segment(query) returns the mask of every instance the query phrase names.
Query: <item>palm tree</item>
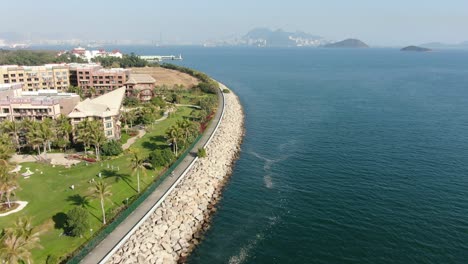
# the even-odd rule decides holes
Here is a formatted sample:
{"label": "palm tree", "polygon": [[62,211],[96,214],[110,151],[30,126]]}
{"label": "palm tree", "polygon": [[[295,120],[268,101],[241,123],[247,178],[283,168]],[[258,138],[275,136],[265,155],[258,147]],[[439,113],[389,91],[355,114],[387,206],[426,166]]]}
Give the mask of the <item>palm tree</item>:
{"label": "palm tree", "polygon": [[97,160],[101,159],[100,158],[100,149],[103,144],[107,142],[107,138],[104,133],[102,126],[102,123],[101,123],[97,121],[92,123],[94,124],[90,127],[91,131],[91,142],[94,146]]}
{"label": "palm tree", "polygon": [[181,130],[180,128],[176,126],[171,126],[166,132],[166,137],[168,140],[168,142],[172,144],[172,148],[174,152],[175,156],[178,156],[178,142],[179,140],[182,136]]}
{"label": "palm tree", "polygon": [[134,151],[132,151],[132,156],[130,162],[131,160],[131,166],[133,173],[136,173],[137,177],[137,188],[138,194],[140,191],[140,172],[142,172],[146,177],[146,167],[148,167],[152,165],[150,164],[145,162],[145,159],[138,154],[138,152]]}
{"label": "palm tree", "polygon": [[52,129],[52,119],[48,118],[46,119],[45,119],[41,122],[39,127],[38,136],[42,138],[44,151],[44,154],[47,155],[47,148],[50,152],[51,150],[51,143],[55,136],[54,132]]}
{"label": "palm tree", "polygon": [[183,120],[177,121],[177,124],[176,124],[180,129],[183,136],[183,140],[184,144],[187,144],[190,139],[197,133],[197,125],[193,122],[188,121],[190,120],[185,119]]}
{"label": "palm tree", "polygon": [[8,160],[15,152],[15,149],[12,142],[10,137],[6,134],[2,134],[1,136],[0,134],[0,159]]}
{"label": "palm tree", "polygon": [[2,165],[0,165],[0,199],[1,201],[5,197],[7,201],[8,207],[11,208],[11,204],[10,199],[11,195],[15,193],[15,189],[18,188],[18,183],[16,177],[16,175],[14,174],[9,173],[9,169],[6,162],[2,160]]}
{"label": "palm tree", "polygon": [[105,183],[106,182],[101,181],[97,181],[94,186],[92,190],[92,197],[100,199],[101,209],[102,209],[103,221],[104,226],[106,223],[105,211],[104,202],[107,198],[111,196],[112,194],[110,190],[110,186]]}
{"label": "palm tree", "polygon": [[31,253],[30,251],[35,248],[41,248],[40,243],[39,245],[40,240],[39,236],[40,232],[33,227],[30,219],[26,218],[18,218],[13,227],[5,229],[2,236],[0,240],[0,259],[5,263],[32,263]]}
{"label": "palm tree", "polygon": [[70,143],[70,135],[72,132],[73,128],[69,121],[67,117],[63,115],[60,115],[55,121],[54,129],[56,133],[56,139],[55,144],[64,151],[69,143]]}
{"label": "palm tree", "polygon": [[89,129],[92,124],[91,123],[92,121],[85,119],[77,125],[75,136],[75,141],[83,144],[85,154],[88,147],[90,147],[92,139],[92,135],[90,129]]}
{"label": "palm tree", "polygon": [[21,125],[19,122],[15,121],[11,121],[7,120],[2,123],[2,129],[3,133],[9,134],[14,139],[15,145],[16,148],[20,149],[19,132],[20,134]]}
{"label": "palm tree", "polygon": [[136,121],[137,117],[137,113],[134,109],[133,111],[129,111],[127,112],[127,116],[126,116],[129,123],[130,121],[130,125],[131,129],[133,126],[133,122]]}
{"label": "palm tree", "polygon": [[38,155],[41,155],[40,147],[44,144],[43,138],[40,134],[40,123],[33,121],[35,122],[32,122],[28,123],[28,130],[26,135],[28,142],[31,146],[33,149],[37,147]]}
{"label": "palm tree", "polygon": [[125,129],[127,134],[128,132],[128,119],[129,121],[128,115],[129,115],[128,113],[130,112],[124,111],[123,111],[120,118],[122,122],[126,123],[125,124]]}

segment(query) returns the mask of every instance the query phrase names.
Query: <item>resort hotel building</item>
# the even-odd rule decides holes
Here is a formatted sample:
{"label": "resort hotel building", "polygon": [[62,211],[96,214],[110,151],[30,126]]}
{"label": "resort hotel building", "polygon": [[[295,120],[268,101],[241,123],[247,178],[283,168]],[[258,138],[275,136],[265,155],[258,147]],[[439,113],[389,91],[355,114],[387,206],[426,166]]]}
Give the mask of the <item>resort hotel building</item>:
{"label": "resort hotel building", "polygon": [[93,99],[88,98],[77,104],[68,116],[74,129],[81,121],[87,120],[100,120],[103,124],[105,136],[109,139],[119,139],[121,135],[120,110],[125,96],[125,87],[122,87]]}
{"label": "resort hotel building", "polygon": [[133,96],[137,97],[140,101],[145,102],[151,100],[154,96],[154,91],[156,80],[148,74],[130,74],[129,78],[125,84],[127,96]]}
{"label": "resort hotel building", "polygon": [[5,84],[24,83],[23,90],[26,91],[53,90],[61,92],[67,90],[69,86],[69,67],[65,64],[47,64],[42,66],[29,66],[7,65],[0,66],[0,84]]}
{"label": "resort hotel building", "polygon": [[15,83],[13,84],[0,84],[0,121],[8,120],[13,121],[20,121],[24,119],[37,120],[42,120],[46,118],[50,118],[54,119],[61,115],[68,115],[80,101],[80,97],[76,94],[70,93],[60,93],[55,90],[24,91],[23,84],[21,83]]}
{"label": "resort hotel building", "polygon": [[127,69],[117,68],[106,69],[98,64],[93,63],[83,64],[73,63],[68,65],[70,73],[70,84],[81,88],[85,96],[97,95],[101,95],[121,87],[127,82],[131,71]]}

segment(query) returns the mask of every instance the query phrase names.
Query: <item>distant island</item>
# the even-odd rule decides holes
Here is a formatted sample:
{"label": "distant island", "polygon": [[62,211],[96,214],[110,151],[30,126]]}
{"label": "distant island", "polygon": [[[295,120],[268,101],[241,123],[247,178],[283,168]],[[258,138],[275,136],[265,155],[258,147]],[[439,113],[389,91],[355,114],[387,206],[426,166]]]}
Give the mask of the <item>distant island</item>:
{"label": "distant island", "polygon": [[401,51],[405,51],[420,52],[427,52],[432,51],[431,49],[417,46],[408,46],[403,48],[402,47]]}
{"label": "distant island", "polygon": [[369,46],[365,43],[360,40],[356,39],[348,39],[341,41],[325,45],[322,47],[329,48],[369,48]]}

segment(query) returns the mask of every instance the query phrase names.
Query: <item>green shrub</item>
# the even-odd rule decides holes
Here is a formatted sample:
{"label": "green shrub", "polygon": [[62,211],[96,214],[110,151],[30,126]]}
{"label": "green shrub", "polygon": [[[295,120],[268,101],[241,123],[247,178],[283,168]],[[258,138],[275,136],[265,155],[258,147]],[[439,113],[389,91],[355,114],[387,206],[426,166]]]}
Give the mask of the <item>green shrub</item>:
{"label": "green shrub", "polygon": [[56,264],[60,263],[60,262],[59,258],[53,255],[48,255],[46,260],[46,264]]}
{"label": "green shrub", "polygon": [[102,146],[101,151],[104,156],[116,156],[122,153],[123,151],[122,147],[120,143],[114,140],[111,140],[107,142]]}
{"label": "green shrub", "polygon": [[206,150],[203,148],[199,148],[197,154],[198,157],[201,158],[205,158],[207,155]]}
{"label": "green shrub", "polygon": [[162,167],[169,165],[174,159],[175,158],[173,152],[168,148],[166,148],[162,150],[158,149],[150,153],[149,158],[150,163],[152,164],[153,168],[155,168],[159,166],[164,166]]}
{"label": "green shrub", "polygon": [[223,93],[230,93],[230,90],[228,89],[223,89]]}
{"label": "green shrub", "polygon": [[138,99],[139,98],[133,97],[125,97],[123,103],[124,106],[133,107],[138,106],[140,103]]}
{"label": "green shrub", "polygon": [[158,97],[155,97],[151,99],[151,103],[156,106],[158,106],[162,109],[166,107],[166,103],[161,97],[157,96]]}
{"label": "green shrub", "polygon": [[89,221],[89,216],[87,210],[81,207],[74,207],[74,208],[70,210],[67,214],[66,228],[69,232],[70,235],[75,237],[84,235],[87,230],[89,230],[90,226]]}

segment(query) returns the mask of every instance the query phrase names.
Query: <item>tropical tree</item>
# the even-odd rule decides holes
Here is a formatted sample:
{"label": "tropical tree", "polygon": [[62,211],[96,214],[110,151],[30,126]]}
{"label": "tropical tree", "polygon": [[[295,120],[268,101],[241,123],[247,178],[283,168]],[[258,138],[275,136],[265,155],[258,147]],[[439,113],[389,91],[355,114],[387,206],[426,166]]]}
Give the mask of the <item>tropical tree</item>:
{"label": "tropical tree", "polygon": [[180,128],[183,138],[184,145],[185,144],[187,144],[192,137],[197,134],[198,130],[198,125],[193,122],[188,121],[190,120],[185,119],[183,120],[177,121],[176,125]]}
{"label": "tropical tree", "polygon": [[82,207],[77,206],[70,210],[67,214],[66,228],[70,232],[71,236],[77,236],[82,237],[89,228],[89,226],[90,228],[88,211]]}
{"label": "tropical tree", "polygon": [[40,149],[41,147],[44,143],[43,138],[40,134],[40,131],[41,127],[40,123],[34,121],[28,124],[27,132],[26,136],[28,143],[33,149],[36,148],[38,152],[38,155],[41,155],[41,151]]}
{"label": "tropical tree", "polygon": [[2,132],[7,134],[11,136],[13,138],[15,145],[15,147],[19,149],[20,147],[19,132],[20,134],[21,125],[19,122],[15,121],[11,121],[7,120],[7,121],[2,122],[1,127]]}
{"label": "tropical tree", "polygon": [[100,158],[101,146],[107,142],[107,138],[104,133],[102,123],[99,121],[92,121],[89,127],[88,127],[91,140],[91,144],[94,145],[95,149],[96,157],[99,161]]}
{"label": "tropical tree", "polygon": [[4,160],[8,160],[15,152],[15,147],[14,149],[13,143],[10,138],[7,134],[3,134],[1,135],[0,136],[0,159]]}
{"label": "tropical tree", "polygon": [[18,218],[13,227],[4,229],[2,236],[0,239],[0,259],[5,263],[10,263],[14,264],[19,263],[32,263],[32,259],[31,250],[35,248],[41,248],[40,243],[39,245],[40,239],[39,237],[40,233],[37,229],[33,227],[29,218]]}
{"label": "tropical tree", "polygon": [[120,119],[123,123],[124,121],[125,127],[124,125],[126,132],[127,134],[128,132],[128,123],[129,119],[128,117],[129,113],[128,115],[129,112],[127,111],[123,111],[120,117]]}
{"label": "tropical tree", "polygon": [[19,186],[17,180],[16,175],[9,172],[10,168],[8,162],[5,160],[0,160],[0,200],[1,202],[5,196],[7,201],[8,207],[10,207],[11,209],[10,197]]}
{"label": "tropical tree", "polygon": [[53,120],[49,118],[47,118],[40,122],[39,131],[39,137],[41,137],[43,142],[44,154],[47,154],[47,148],[49,152],[50,150],[51,152],[51,144],[55,137],[55,134],[53,128]]}
{"label": "tropical tree", "polygon": [[74,137],[76,142],[82,143],[84,147],[84,151],[86,155],[87,148],[91,147],[92,137],[91,132],[89,128],[91,125],[91,121],[87,119],[86,119],[79,123],[78,124],[75,133]]}
{"label": "tropical tree", "polygon": [[101,181],[97,181],[94,186],[92,190],[92,197],[100,200],[100,201],[102,212],[103,217],[102,218],[104,226],[106,223],[105,209],[105,205],[104,203],[106,199],[112,195],[111,191],[110,190],[110,186],[105,183],[106,182]]}
{"label": "tropical tree", "polygon": [[6,162],[5,161],[1,161],[0,170],[0,200],[3,200],[3,198],[6,198],[8,207],[11,208],[11,204],[10,199],[11,195],[15,193],[15,189],[19,188],[18,187],[18,183],[17,180],[16,175],[9,172],[9,169]]}
{"label": "tropical tree", "polygon": [[137,117],[137,112],[134,110],[126,112],[127,114],[127,121],[130,122],[130,127],[133,127],[133,124],[136,120],[138,116]]}
{"label": "tropical tree", "polygon": [[166,132],[166,137],[168,141],[172,146],[172,149],[176,157],[177,155],[178,157],[178,142],[182,137],[182,133],[181,129],[177,126],[171,126]]}
{"label": "tropical tree", "polygon": [[138,152],[134,151],[132,151],[132,155],[130,160],[131,164],[131,167],[134,174],[136,173],[137,177],[137,188],[138,194],[140,191],[140,172],[144,175],[146,176],[146,167],[152,166],[150,165],[152,164],[145,162],[145,160]]}
{"label": "tropical tree", "polygon": [[56,133],[56,136],[55,145],[64,151],[69,144],[70,142],[70,136],[72,132],[72,126],[69,121],[67,117],[63,115],[60,115],[55,121],[54,125],[54,129]]}

